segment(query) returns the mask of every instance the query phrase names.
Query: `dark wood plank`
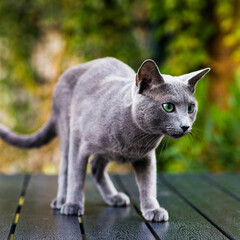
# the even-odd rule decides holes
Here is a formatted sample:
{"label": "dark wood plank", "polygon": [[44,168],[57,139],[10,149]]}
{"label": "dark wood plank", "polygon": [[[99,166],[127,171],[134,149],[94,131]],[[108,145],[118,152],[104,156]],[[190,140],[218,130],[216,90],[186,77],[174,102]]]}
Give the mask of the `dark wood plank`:
{"label": "dark wood plank", "polygon": [[212,175],[206,174],[203,175],[203,178],[211,184],[217,183],[218,184],[214,185],[223,191],[227,194],[231,195],[231,196],[239,201],[240,201],[240,175],[238,174],[232,174],[226,173],[224,174],[216,174]]}
{"label": "dark wood plank", "polygon": [[50,176],[36,175],[31,177],[28,189],[27,189],[25,198],[25,202],[22,208],[19,220],[15,232],[14,239],[60,239],[64,240],[69,239],[81,239],[81,234],[79,226],[77,216],[62,216],[59,211],[55,210],[51,210],[50,205],[51,200],[55,197],[57,188],[57,176]]}
{"label": "dark wood plank", "polygon": [[217,225],[223,231],[232,239],[240,239],[240,215],[238,209],[240,209],[240,202],[234,199],[219,189],[205,181],[199,176],[195,175],[185,175],[183,176],[177,175],[173,176],[167,176],[168,181],[172,184],[190,201],[207,217]]}
{"label": "dark wood plank", "polygon": [[[151,222],[150,224],[154,231],[159,235],[160,239],[178,239],[176,240],[185,239],[183,240],[190,239],[228,239],[214,227],[205,219],[200,215],[183,200],[166,186],[161,180],[162,179],[158,178],[158,191],[157,196],[160,203],[162,207],[166,208],[169,212],[170,219],[169,222],[163,223],[155,223]],[[127,190],[139,208],[139,195],[137,187],[132,174],[127,176],[121,176],[121,180]]]}
{"label": "dark wood plank", "polygon": [[14,219],[15,214],[18,204],[20,194],[23,183],[23,176],[21,175],[16,175],[10,176],[4,175],[0,175],[0,239],[7,239],[12,223]]}
{"label": "dark wood plank", "polygon": [[87,239],[99,239],[97,240],[106,239],[129,239],[133,240],[136,239],[138,240],[155,239],[144,223],[136,212],[132,206],[124,207],[117,208],[108,206],[102,199],[97,189],[96,185],[92,179],[91,176],[87,176],[85,191],[86,199],[84,220],[84,224],[86,236]]}

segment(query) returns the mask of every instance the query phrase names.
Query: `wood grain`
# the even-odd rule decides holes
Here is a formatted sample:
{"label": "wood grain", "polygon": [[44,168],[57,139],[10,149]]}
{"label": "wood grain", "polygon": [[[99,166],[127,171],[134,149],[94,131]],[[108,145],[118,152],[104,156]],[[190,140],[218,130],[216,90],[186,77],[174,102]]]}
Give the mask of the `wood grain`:
{"label": "wood grain", "polygon": [[50,207],[50,203],[52,199],[56,196],[57,186],[57,176],[53,176],[35,175],[37,176],[32,176],[26,193],[25,200],[15,232],[14,239],[57,239],[61,240],[72,239],[81,239],[81,234],[79,226],[77,216],[62,216],[58,210],[52,210]]}
{"label": "wood grain", "polygon": [[205,181],[199,176],[195,174],[190,174],[188,175],[183,175],[167,176],[168,181],[170,181],[176,188],[180,190],[183,195],[187,198],[206,216],[210,219],[230,237],[228,238],[236,239],[240,239],[240,215],[238,210],[240,209],[240,202],[234,199],[220,189],[212,185]]}
{"label": "wood grain", "polygon": [[[220,189],[237,200],[240,201],[240,175],[238,174],[232,174],[226,173],[224,174],[205,174],[203,175],[203,179],[207,181],[211,184],[215,185],[214,183],[218,184],[215,186]],[[212,179],[212,183],[211,181]]]}
{"label": "wood grain", "polygon": [[[174,239],[178,240],[183,239],[183,240],[190,239],[228,239],[214,227],[183,200],[166,186],[166,185],[161,182],[160,178],[158,178],[157,189],[158,189],[157,194],[158,199],[162,207],[166,208],[169,212],[170,219],[169,222],[163,223],[149,223],[161,239]],[[134,176],[129,175],[127,176],[122,176],[121,179],[122,183],[138,206],[139,208],[139,197],[138,190],[136,184],[134,180]],[[196,189],[193,190],[195,193]]]}
{"label": "wood grain", "polygon": [[86,187],[85,186],[86,199],[84,221],[85,230],[87,239],[99,239],[97,240],[106,239],[116,239],[147,240],[155,239],[144,223],[136,212],[131,205],[127,207],[111,207],[106,204],[102,199],[97,189],[95,184],[91,178],[91,176],[87,176]]}
{"label": "wood grain", "polygon": [[[170,219],[168,223],[145,223],[134,206],[135,205],[139,210],[139,198],[138,189],[133,175],[112,176],[117,188],[128,193],[133,200],[131,206],[117,208],[109,207],[102,199],[91,176],[87,176],[85,191],[86,195],[85,213],[83,220],[86,239],[175,239],[179,240],[184,239],[240,239],[240,216],[239,212],[240,206],[240,201],[236,198],[240,197],[240,176],[232,174],[214,175],[206,175],[186,174],[184,175],[158,175],[158,198],[162,206],[169,211]],[[53,211],[50,207],[50,202],[55,196],[57,188],[57,176],[36,175],[31,178],[29,186],[26,192],[25,201],[22,207],[19,220],[14,235],[14,239],[82,239],[77,217],[65,216],[60,215],[59,211]],[[14,217],[23,183],[23,176],[17,175],[11,176],[0,175],[0,239],[7,239],[8,234]]]}

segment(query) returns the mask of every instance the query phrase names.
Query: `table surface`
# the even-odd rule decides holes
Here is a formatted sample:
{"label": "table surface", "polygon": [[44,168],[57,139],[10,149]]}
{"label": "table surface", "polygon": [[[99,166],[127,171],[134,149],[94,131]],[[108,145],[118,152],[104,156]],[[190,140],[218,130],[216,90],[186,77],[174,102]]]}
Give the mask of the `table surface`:
{"label": "table surface", "polygon": [[157,239],[185,239],[240,239],[240,175],[234,174],[220,174],[216,175],[204,174],[186,174],[182,175],[158,174],[157,195],[160,204],[169,211],[170,221],[164,223],[148,222],[143,219],[139,209],[139,195],[134,176],[132,175],[112,175],[111,177],[118,190],[126,193],[130,196],[131,202],[130,206],[117,208],[107,206],[102,199],[91,176],[87,176],[85,191],[86,198],[85,209],[85,213],[83,217],[71,216],[63,216],[56,210],[50,209],[50,202],[55,197],[57,189],[57,176],[35,175],[0,175],[0,239],[85,239],[136,239],[140,240]]}

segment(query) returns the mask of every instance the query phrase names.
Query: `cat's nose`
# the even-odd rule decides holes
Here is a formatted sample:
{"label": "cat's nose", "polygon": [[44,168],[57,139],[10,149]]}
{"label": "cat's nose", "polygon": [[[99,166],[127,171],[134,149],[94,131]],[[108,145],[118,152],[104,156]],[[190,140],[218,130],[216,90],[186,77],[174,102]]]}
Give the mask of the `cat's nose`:
{"label": "cat's nose", "polygon": [[188,130],[189,126],[181,126],[181,127],[184,133],[185,132]]}

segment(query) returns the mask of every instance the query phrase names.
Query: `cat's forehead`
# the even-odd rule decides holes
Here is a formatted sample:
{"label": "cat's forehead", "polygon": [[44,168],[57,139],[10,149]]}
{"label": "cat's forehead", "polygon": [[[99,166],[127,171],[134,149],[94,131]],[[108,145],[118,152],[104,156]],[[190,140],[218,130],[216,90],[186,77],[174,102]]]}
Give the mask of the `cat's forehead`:
{"label": "cat's forehead", "polygon": [[148,95],[152,98],[157,101],[165,101],[184,102],[195,101],[195,99],[191,90],[188,85],[184,82],[178,79],[172,79],[169,81],[164,81],[166,82],[162,84],[155,88],[150,91],[149,91]]}

